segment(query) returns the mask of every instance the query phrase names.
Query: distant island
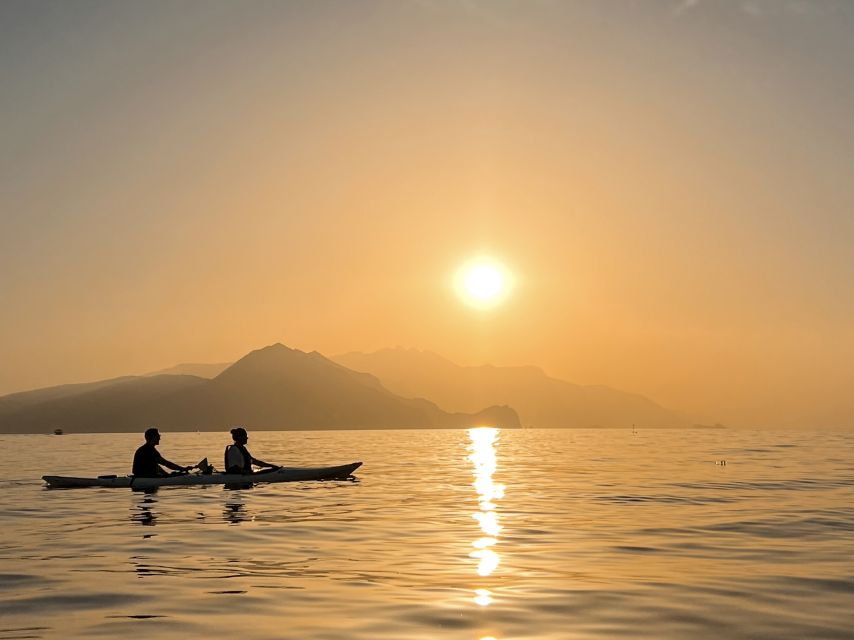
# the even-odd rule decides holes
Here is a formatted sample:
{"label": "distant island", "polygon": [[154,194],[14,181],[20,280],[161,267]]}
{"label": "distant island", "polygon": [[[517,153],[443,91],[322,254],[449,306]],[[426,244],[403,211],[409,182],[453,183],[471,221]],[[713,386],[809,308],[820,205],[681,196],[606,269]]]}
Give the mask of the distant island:
{"label": "distant island", "polygon": [[474,412],[445,412],[427,399],[402,397],[388,390],[372,375],[351,370],[315,352],[308,353],[277,344],[251,352],[210,379],[199,376],[176,373],[162,373],[146,376],[128,376],[90,383],[66,385],[0,396],[0,433],[49,433],[61,428],[64,433],[140,431],[152,425],[171,430],[221,430],[238,424],[253,429],[365,429],[388,428],[458,428],[485,424],[511,428],[520,427],[518,415],[508,406],[490,406]]}
{"label": "distant island", "polygon": [[[548,376],[542,369],[534,366],[497,367],[492,365],[461,366],[435,353],[416,349],[390,348],[369,353],[353,352],[330,357],[336,362],[350,369],[372,374],[389,390],[401,396],[427,398],[446,411],[473,412],[484,406],[508,405],[518,412],[523,426],[542,428],[575,428],[688,427],[693,425],[688,418],[666,408],[643,396],[600,385],[579,385]],[[230,364],[186,363],[156,373],[179,373],[213,378]],[[716,424],[709,428],[723,428]]]}
{"label": "distant island", "polygon": [[475,407],[506,403],[517,411],[524,426],[546,428],[561,427],[594,428],[669,427],[686,427],[691,424],[687,418],[665,408],[645,397],[599,385],[582,386],[548,376],[542,369],[533,366],[499,367],[490,365],[476,366],[460,366],[432,352],[413,349],[396,348],[367,353],[354,352],[332,357],[336,362],[352,369],[372,374],[393,392],[406,396],[415,395],[429,398],[445,410],[467,412]]}
{"label": "distant island", "polygon": [[505,428],[530,427],[611,428],[688,427],[692,422],[645,397],[598,385],[583,386],[552,378],[536,367],[460,366],[432,352],[413,349],[385,349],[371,353],[352,352],[328,358],[316,352],[308,353],[277,344],[251,352],[235,363],[185,363],[144,375],[126,376],[89,383],[63,385],[0,396],[0,433],[103,432],[138,431],[152,425],[174,430],[218,430],[239,424],[255,429],[457,428],[491,423]]}

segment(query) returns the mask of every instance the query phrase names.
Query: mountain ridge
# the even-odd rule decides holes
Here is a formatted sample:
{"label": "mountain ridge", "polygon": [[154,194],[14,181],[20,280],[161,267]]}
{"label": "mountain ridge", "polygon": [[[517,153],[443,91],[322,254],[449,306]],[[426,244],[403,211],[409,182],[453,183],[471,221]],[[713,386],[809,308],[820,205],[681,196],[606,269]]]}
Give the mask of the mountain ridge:
{"label": "mountain ridge", "polygon": [[382,349],[371,353],[351,352],[332,357],[335,361],[352,369],[371,373],[379,378],[386,387],[403,395],[426,395],[444,409],[464,411],[473,403],[489,402],[497,398],[517,410],[524,426],[543,427],[673,427],[688,426],[689,420],[641,395],[614,389],[605,385],[578,385],[548,376],[542,368],[529,365],[505,367],[491,365],[461,366],[433,352],[399,347]]}
{"label": "mountain ridge", "polygon": [[435,428],[471,426],[482,422],[510,428],[519,426],[518,414],[508,406],[489,406],[473,412],[445,412],[427,399],[402,397],[386,389],[373,375],[350,370],[316,352],[306,353],[277,343],[251,352],[211,379],[185,375],[132,376],[82,385],[76,394],[35,391],[34,399],[41,393],[48,400],[22,405],[0,399],[0,409],[0,432],[44,432],[59,428],[69,432],[136,431],[152,425],[175,430],[217,430],[240,424],[255,429],[300,429]]}
{"label": "mountain ridge", "polygon": [[[102,422],[112,422],[127,430],[144,418],[153,424],[176,429],[208,429],[205,425],[258,422],[252,428],[299,428],[300,420],[306,428],[369,428],[368,419],[377,420],[376,427],[434,425],[439,427],[479,420],[542,427],[688,426],[689,420],[643,396],[614,389],[605,385],[578,385],[549,376],[542,368],[532,365],[502,366],[491,365],[462,366],[432,351],[401,347],[387,348],[369,353],[356,351],[329,358],[316,351],[305,352],[277,343],[250,352],[233,363],[186,363],[141,376],[124,376],[95,382],[61,385],[0,396],[0,433],[14,428],[15,418],[28,429],[81,428],[67,424],[65,418],[79,410],[79,402],[102,406],[100,413],[90,407],[87,414],[97,430]],[[364,414],[368,403],[375,409],[357,420],[360,426],[345,425],[349,416]],[[140,417],[135,421],[123,417],[118,405]],[[253,412],[244,404],[251,401],[257,406]],[[200,412],[198,406],[208,406],[210,410]],[[357,403],[354,394],[363,398]]]}

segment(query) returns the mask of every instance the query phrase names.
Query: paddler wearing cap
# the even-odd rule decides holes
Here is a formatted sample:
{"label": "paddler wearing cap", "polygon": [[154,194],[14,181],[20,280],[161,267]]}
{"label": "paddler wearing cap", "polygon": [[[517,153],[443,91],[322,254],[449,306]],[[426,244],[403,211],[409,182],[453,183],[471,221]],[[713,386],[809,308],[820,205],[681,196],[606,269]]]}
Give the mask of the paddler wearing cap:
{"label": "paddler wearing cap", "polygon": [[248,440],[248,435],[246,430],[242,427],[237,427],[230,430],[234,443],[226,447],[224,455],[224,465],[227,474],[254,474],[253,465],[264,468],[274,469],[279,468],[279,465],[268,463],[253,457],[246,447]]}

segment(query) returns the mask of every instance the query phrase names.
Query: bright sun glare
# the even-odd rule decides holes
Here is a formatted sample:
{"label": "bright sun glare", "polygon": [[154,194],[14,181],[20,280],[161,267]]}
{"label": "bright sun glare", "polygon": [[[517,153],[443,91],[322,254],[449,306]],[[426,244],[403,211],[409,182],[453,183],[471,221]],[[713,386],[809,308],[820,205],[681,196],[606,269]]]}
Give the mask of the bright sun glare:
{"label": "bright sun glare", "polygon": [[511,286],[511,279],[507,270],[499,263],[493,260],[485,258],[479,258],[468,263],[459,270],[455,279],[455,284],[458,295],[467,303],[475,307],[484,308],[492,307],[503,301],[508,294]]}

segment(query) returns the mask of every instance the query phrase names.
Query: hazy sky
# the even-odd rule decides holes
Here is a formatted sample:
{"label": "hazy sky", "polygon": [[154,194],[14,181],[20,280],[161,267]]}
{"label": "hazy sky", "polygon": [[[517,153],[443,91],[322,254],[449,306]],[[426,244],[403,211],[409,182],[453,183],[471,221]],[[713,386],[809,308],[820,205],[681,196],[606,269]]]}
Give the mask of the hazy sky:
{"label": "hazy sky", "polygon": [[[273,342],[328,354],[401,345],[433,350],[463,364],[535,364],[568,381],[634,390],[701,419],[735,424],[854,425],[854,72],[854,3],[843,0],[568,0],[441,0],[242,2],[203,0],[126,2],[3,0],[0,17],[0,392],[150,371],[184,361],[223,362]],[[459,265],[479,253],[499,259],[515,274],[516,288],[503,305],[487,311],[468,308],[454,295],[450,279]]]}

